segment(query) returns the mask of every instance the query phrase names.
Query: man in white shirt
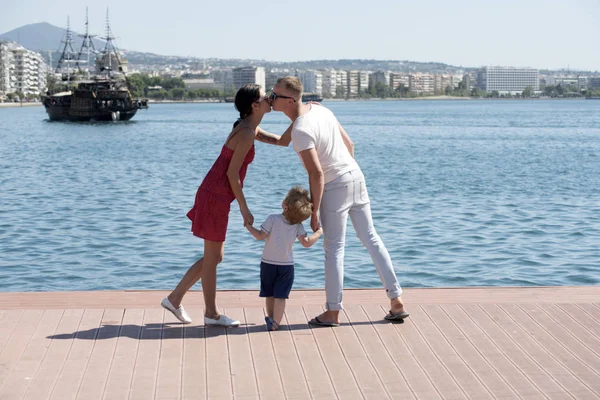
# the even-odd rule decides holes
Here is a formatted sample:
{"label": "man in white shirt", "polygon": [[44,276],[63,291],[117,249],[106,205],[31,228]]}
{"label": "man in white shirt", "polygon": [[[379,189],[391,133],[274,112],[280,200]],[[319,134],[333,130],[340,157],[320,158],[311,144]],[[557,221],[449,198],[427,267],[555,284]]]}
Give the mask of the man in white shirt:
{"label": "man in white shirt", "polygon": [[364,177],[354,158],[354,144],[331,111],[323,106],[312,104],[302,104],[301,99],[303,89],[302,84],[297,77],[288,76],[278,80],[270,96],[271,105],[273,110],[282,112],[294,122],[281,137],[258,129],[256,138],[263,142],[287,146],[291,139],[294,149],[298,154],[308,174],[313,210],[311,217],[311,228],[316,232],[323,223],[325,255],[325,286],[327,311],[309,321],[312,325],[339,326],[339,312],[342,308],[344,253],[347,217],[350,217],[358,237],[369,252],[384,286],[391,303],[391,309],[384,319],[393,320],[400,320],[410,316],[405,310],[401,298],[402,290],[396,277],[390,256],[373,225],[369,199]]}

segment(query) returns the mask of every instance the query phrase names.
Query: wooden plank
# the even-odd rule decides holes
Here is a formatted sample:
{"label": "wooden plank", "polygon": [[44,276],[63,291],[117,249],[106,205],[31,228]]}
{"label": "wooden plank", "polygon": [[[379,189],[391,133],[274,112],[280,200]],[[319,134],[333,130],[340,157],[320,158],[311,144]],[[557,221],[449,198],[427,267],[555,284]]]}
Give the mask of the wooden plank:
{"label": "wooden plank", "polygon": [[51,394],[73,344],[73,340],[83,315],[84,310],[70,309],[72,310],[65,310],[61,318],[58,326],[41,365],[36,375],[32,381],[24,398],[28,400],[48,399]]}
{"label": "wooden plank", "polygon": [[285,315],[287,326],[284,327],[289,329],[297,356],[302,368],[304,375],[303,377],[309,390],[309,396],[306,398],[319,399],[331,399],[337,397],[328,371],[323,361],[316,342],[311,330],[308,324],[302,307],[298,306],[287,306]]}
{"label": "wooden plank", "polygon": [[131,400],[146,400],[155,398],[160,352],[161,348],[162,326],[165,313],[163,309],[158,307],[150,308],[144,310],[143,324],[140,334],[140,340],[132,377],[130,397]]}
{"label": "wooden plank", "polygon": [[9,339],[24,313],[24,310],[2,310],[2,314],[0,317],[0,353],[2,352]]}
{"label": "wooden plank", "polygon": [[488,315],[496,321],[503,321],[499,326],[506,334],[509,334],[512,339],[522,351],[526,354],[567,393],[576,398],[590,398],[598,396],[591,389],[575,376],[561,363],[551,354],[544,349],[539,343],[539,339],[545,332],[541,327],[530,320],[526,318],[519,318],[523,325],[519,324],[513,316],[513,313],[519,316],[523,311],[515,305],[507,304],[505,305],[483,305],[482,308]]}
{"label": "wooden plank", "polygon": [[[540,346],[544,348],[546,352],[569,371],[571,377],[580,381],[588,389],[580,392],[576,392],[572,389],[568,389],[571,394],[577,394],[582,397],[589,396],[595,396],[600,398],[600,375],[595,372],[592,368],[580,359],[566,347],[566,342],[563,343],[560,339],[553,336],[546,327],[551,320],[543,311],[533,305],[529,304],[517,305],[510,304],[508,305],[503,305],[502,309],[510,315],[532,338]],[[553,321],[551,323],[553,331],[557,331],[562,338],[571,339],[564,328],[557,329],[556,325]],[[535,359],[543,362],[542,358]],[[555,376],[557,372],[551,374]],[[544,363],[545,366],[549,365]]]}
{"label": "wooden plank", "polygon": [[598,349],[600,344],[600,323],[586,311],[574,304],[558,304],[557,306],[561,309],[565,311],[572,319],[576,320],[579,325],[586,329],[590,333],[585,337],[590,337],[596,340],[588,340],[593,349]]}
{"label": "wooden plank", "polygon": [[[353,372],[346,359],[342,350],[339,345],[333,330],[338,328],[322,327],[310,327],[316,342],[323,361],[328,371],[336,393],[338,398],[349,399],[362,399],[364,398]],[[306,322],[323,312],[322,307],[316,306],[308,306],[304,308]]]}
{"label": "wooden plank", "polygon": [[274,353],[279,365],[279,369],[285,393],[286,399],[291,400],[301,400],[310,398],[310,393],[306,379],[305,372],[298,357],[291,328],[287,323],[284,315],[284,319],[281,323],[279,331],[271,331],[270,335],[273,346]]}
{"label": "wooden plank", "polygon": [[144,309],[126,309],[124,315],[116,346],[115,352],[109,373],[103,398],[109,400],[128,399],[129,395],[134,368],[137,356],[144,315]]}
{"label": "wooden plank", "polygon": [[[556,323],[561,325],[570,332],[573,337],[576,338],[579,343],[583,344],[594,357],[600,357],[600,337],[595,335],[583,325],[580,321],[585,319],[586,315],[581,309],[568,304],[563,304],[557,305],[563,312],[557,314],[557,308],[550,305],[540,304],[539,307],[547,313]],[[598,366],[597,371],[600,372],[600,366]]]}
{"label": "wooden plank", "polygon": [[353,326],[351,325],[345,312],[340,312],[340,318],[341,326],[332,330],[341,349],[347,364],[350,367],[364,398],[369,399],[381,399],[390,398],[390,394],[384,386],[381,379],[376,370],[370,361],[359,339]]}
{"label": "wooden plank", "polygon": [[494,397],[503,398],[517,398],[519,396],[506,381],[500,372],[493,367],[479,351],[474,343],[470,341],[469,336],[476,333],[472,331],[462,331],[453,320],[453,314],[449,314],[442,309],[439,305],[426,305],[422,308],[429,318],[435,325],[439,331],[443,333],[444,338],[454,350],[464,361],[483,384],[492,393]]}
{"label": "wooden plank", "polygon": [[245,396],[257,399],[259,395],[254,363],[250,346],[250,340],[248,328],[248,324],[245,318],[244,310],[241,308],[229,308],[222,310],[226,315],[241,322],[241,326],[237,328],[226,329],[227,344],[231,357],[230,367],[231,369],[231,378],[232,394],[234,398]]}
{"label": "wooden plank", "polygon": [[526,353],[518,345],[512,338],[512,334],[505,333],[498,324],[511,323],[507,318],[502,318],[500,323],[486,313],[481,306],[468,304],[462,307],[495,344],[520,370],[546,397],[570,397],[567,393],[556,381]]}
{"label": "wooden plank", "polygon": [[460,387],[453,377],[436,357],[418,329],[415,324],[427,317],[415,305],[410,310],[411,316],[404,324],[392,324],[397,331],[402,337],[408,348],[411,353],[428,376],[437,390],[444,398],[448,397],[455,398],[468,398],[463,388]]}
{"label": "wooden plank", "polygon": [[158,374],[156,386],[156,399],[179,399],[181,394],[181,384],[183,357],[183,324],[177,320],[173,314],[166,311],[162,328],[162,335]]}
{"label": "wooden plank", "polygon": [[461,389],[466,393],[468,398],[481,399],[490,399],[493,397],[488,387],[484,384],[480,378],[457,352],[442,332],[437,327],[421,306],[412,307],[410,321],[420,333],[423,339],[435,356],[444,367],[448,373]]}
{"label": "wooden plank", "polygon": [[50,398],[54,400],[68,400],[75,399],[80,386],[92,352],[95,344],[95,340],[99,332],[102,318],[104,310],[98,309],[85,310],[74,335],[74,339],[69,352],[61,370],[55,382]]}
{"label": "wooden plank", "polygon": [[63,311],[61,310],[46,310],[39,323],[30,338],[23,352],[9,374],[4,378],[4,385],[0,384],[0,399],[21,399],[25,394],[30,384],[34,379],[52,341],[51,337],[55,332],[59,324]]}
{"label": "wooden plank", "polygon": [[27,310],[19,321],[17,325],[8,338],[8,343],[0,353],[0,378],[0,390],[4,387],[11,373],[20,359],[30,340],[34,334],[44,314],[43,310]]}
{"label": "wooden plank", "polygon": [[280,399],[285,397],[278,361],[275,357],[270,333],[266,331],[264,318],[265,316],[263,309],[254,308],[250,309],[245,309],[246,321],[248,325],[248,331],[259,394],[261,399]]}
{"label": "wooden plank", "polygon": [[103,315],[101,324],[90,359],[83,377],[82,383],[77,394],[77,398],[86,400],[101,399],[103,395],[116,347],[124,313],[124,309],[106,309]]}
{"label": "wooden plank", "polygon": [[[378,305],[365,305],[361,307],[383,345],[384,350],[388,353],[390,358],[402,375],[408,386],[412,394],[417,398],[437,399],[441,397],[428,376],[417,361],[406,345],[402,336],[401,330],[396,331],[395,325],[382,319],[382,308]],[[393,392],[391,396],[400,399],[411,396],[400,391],[398,396]],[[408,322],[400,324],[402,326]]]}
{"label": "wooden plank", "polygon": [[227,345],[227,328],[211,326],[205,327],[206,355],[206,369],[207,399],[233,399],[233,394],[231,380],[231,373],[230,362],[232,356],[229,352]]}
{"label": "wooden plank", "polygon": [[[597,306],[593,304],[585,303],[578,303],[577,306],[578,307],[588,314],[594,320],[596,324],[596,328],[600,323],[600,307]],[[600,329],[595,328],[591,330],[597,335],[595,336],[600,336]]]}
{"label": "wooden plank", "polygon": [[386,349],[386,343],[383,342],[380,336],[362,307],[357,305],[350,305],[345,308],[345,313],[348,320],[352,327],[369,362],[376,372],[379,379],[382,383],[389,397],[394,398],[402,398],[406,399],[415,398],[402,372],[394,362]]}
{"label": "wooden plank", "polygon": [[184,326],[183,372],[182,381],[182,399],[187,400],[207,399],[206,365],[205,330],[203,323],[204,310],[202,308],[192,307],[186,310],[194,322]]}

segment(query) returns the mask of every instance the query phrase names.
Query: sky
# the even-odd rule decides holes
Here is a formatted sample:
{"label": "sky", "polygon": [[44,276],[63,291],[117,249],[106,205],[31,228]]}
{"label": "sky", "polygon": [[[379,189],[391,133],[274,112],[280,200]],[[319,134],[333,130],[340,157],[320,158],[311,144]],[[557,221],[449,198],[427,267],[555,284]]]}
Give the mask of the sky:
{"label": "sky", "polygon": [[[441,62],[457,66],[474,67],[490,65],[529,67],[543,69],[600,70],[600,0],[413,0],[409,1],[307,0],[299,1],[277,0],[162,1],[156,0],[97,0],[89,5],[91,33],[103,34],[107,7],[118,48],[166,55],[191,56],[202,58],[233,58],[286,61],[350,59],[406,60],[424,62]],[[84,32],[85,2],[78,0],[0,0],[0,34],[30,23],[45,22],[64,28],[69,15],[73,31]]]}

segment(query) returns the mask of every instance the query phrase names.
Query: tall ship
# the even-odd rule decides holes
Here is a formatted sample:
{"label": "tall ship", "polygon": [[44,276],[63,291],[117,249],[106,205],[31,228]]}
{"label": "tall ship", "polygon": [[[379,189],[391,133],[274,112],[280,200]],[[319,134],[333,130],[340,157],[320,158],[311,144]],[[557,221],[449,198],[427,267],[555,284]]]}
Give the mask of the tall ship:
{"label": "tall ship", "polygon": [[[122,59],[115,45],[109,23],[108,10],[106,20],[106,36],[101,38],[106,42],[103,51],[96,51],[93,40],[93,35],[89,35],[87,12],[86,10],[86,30],[80,51],[76,54],[73,49],[73,39],[69,20],[67,24],[66,37],[62,53],[55,71],[54,84],[42,98],[42,102],[51,121],[124,121],[132,119],[139,109],[148,109],[148,99],[134,99],[130,93],[128,80],[126,74],[126,61]],[[93,68],[90,64],[92,55],[95,59]],[[86,54],[88,59],[83,59]]]}

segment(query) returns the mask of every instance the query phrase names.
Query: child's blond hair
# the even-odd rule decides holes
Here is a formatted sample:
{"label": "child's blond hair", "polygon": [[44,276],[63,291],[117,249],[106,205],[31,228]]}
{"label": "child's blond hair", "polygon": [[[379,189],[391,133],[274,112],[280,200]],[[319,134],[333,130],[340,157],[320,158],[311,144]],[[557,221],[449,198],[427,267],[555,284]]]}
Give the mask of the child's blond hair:
{"label": "child's blond hair", "polygon": [[284,201],[287,207],[288,208],[284,210],[283,215],[290,224],[298,224],[307,219],[311,216],[313,207],[310,198],[308,190],[302,188],[298,186],[294,186],[288,193]]}

